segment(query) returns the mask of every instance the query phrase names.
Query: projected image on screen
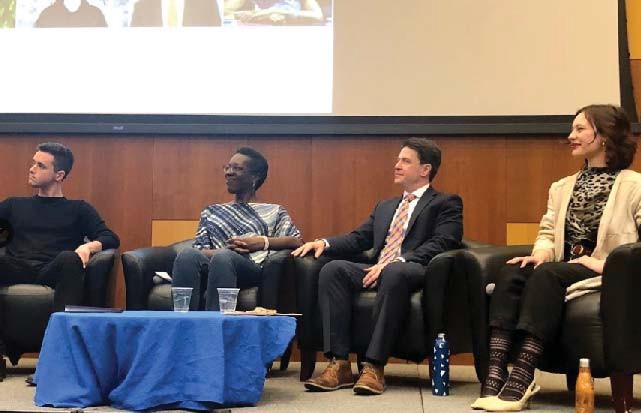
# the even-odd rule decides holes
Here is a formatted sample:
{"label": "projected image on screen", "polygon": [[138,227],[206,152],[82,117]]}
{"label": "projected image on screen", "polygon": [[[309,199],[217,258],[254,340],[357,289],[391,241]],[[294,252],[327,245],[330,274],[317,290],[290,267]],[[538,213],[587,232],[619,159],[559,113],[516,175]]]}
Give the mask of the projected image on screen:
{"label": "projected image on screen", "polygon": [[16,0],[0,0],[0,29],[5,28],[13,28],[15,25],[15,20]]}
{"label": "projected image on screen", "polygon": [[214,0],[140,0],[135,3],[131,23],[131,27],[198,27],[221,26],[221,20],[219,4]]}
{"label": "projected image on screen", "polygon": [[622,103],[619,58],[619,0],[406,0],[399,2],[376,0],[0,0],[0,37],[3,79],[12,79],[3,84],[0,114],[85,114],[320,115],[380,117],[469,116],[544,116],[569,115],[587,102]]}
{"label": "projected image on screen", "polygon": [[2,94],[7,98],[0,101],[0,113],[191,114],[326,114],[332,111],[333,45],[332,2],[327,0],[15,0],[15,30],[1,30],[0,37],[6,64],[2,75],[15,80]]}
{"label": "projected image on screen", "polygon": [[96,27],[202,27],[221,26],[222,0],[66,0],[18,0],[17,27],[22,28],[32,27],[39,28]]}
{"label": "projected image on screen", "polygon": [[86,0],[16,0],[17,4],[16,11],[16,28],[25,28],[86,27],[107,27],[107,23],[104,12],[97,6],[96,2],[90,2]]}
{"label": "projected image on screen", "polygon": [[247,24],[291,25],[323,24],[327,21],[317,0],[225,0],[225,19]]}
{"label": "projected image on screen", "polygon": [[14,27],[16,16],[16,1],[18,10],[17,28],[108,27],[204,27],[221,26],[223,10],[226,25],[323,25],[331,22],[331,0],[5,0],[0,0],[0,27]]}
{"label": "projected image on screen", "polygon": [[85,0],[55,0],[53,4],[44,9],[39,15],[35,23],[35,27],[47,28],[56,27],[106,27],[107,25],[104,15],[99,8],[90,4]]}

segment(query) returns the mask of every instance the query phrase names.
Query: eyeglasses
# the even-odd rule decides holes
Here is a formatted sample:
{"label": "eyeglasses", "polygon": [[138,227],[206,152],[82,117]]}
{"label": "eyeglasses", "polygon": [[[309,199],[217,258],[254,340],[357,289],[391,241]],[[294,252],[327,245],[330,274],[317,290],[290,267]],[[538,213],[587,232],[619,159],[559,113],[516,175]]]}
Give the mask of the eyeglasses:
{"label": "eyeglasses", "polygon": [[230,171],[236,173],[243,172],[245,169],[245,167],[234,164],[224,164],[222,168],[224,173],[228,173]]}

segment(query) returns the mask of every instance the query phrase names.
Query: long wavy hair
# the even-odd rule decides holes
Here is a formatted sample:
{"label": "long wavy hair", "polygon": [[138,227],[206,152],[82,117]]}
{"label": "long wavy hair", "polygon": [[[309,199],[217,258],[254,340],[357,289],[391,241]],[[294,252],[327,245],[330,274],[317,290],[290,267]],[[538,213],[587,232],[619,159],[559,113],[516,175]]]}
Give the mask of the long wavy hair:
{"label": "long wavy hair", "polygon": [[586,118],[592,125],[596,133],[600,134],[604,139],[606,156],[606,164],[608,168],[615,170],[627,169],[631,164],[634,158],[637,147],[635,140],[631,137],[631,124],[626,114],[622,108],[613,105],[605,104],[594,104],[583,107],[576,112],[576,115],[583,113]]}

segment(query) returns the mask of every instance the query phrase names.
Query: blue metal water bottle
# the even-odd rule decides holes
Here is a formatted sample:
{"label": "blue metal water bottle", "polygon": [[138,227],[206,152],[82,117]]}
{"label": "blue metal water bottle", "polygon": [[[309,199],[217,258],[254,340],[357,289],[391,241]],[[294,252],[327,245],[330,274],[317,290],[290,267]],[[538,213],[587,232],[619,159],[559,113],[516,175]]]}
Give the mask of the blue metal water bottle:
{"label": "blue metal water bottle", "polygon": [[432,391],[433,395],[441,396],[445,396],[449,395],[449,364],[450,352],[448,343],[445,339],[445,333],[440,333],[434,343],[433,360],[432,385]]}

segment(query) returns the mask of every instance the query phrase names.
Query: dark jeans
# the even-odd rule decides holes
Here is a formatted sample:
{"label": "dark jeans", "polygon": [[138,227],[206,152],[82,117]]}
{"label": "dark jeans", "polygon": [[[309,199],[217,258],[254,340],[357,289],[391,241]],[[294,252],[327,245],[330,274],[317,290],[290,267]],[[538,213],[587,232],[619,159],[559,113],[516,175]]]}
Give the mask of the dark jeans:
{"label": "dark jeans", "polygon": [[490,326],[510,331],[519,330],[527,332],[549,344],[557,335],[564,314],[566,289],[572,284],[581,280],[599,275],[582,265],[563,262],[542,263],[535,270],[532,264],[520,269],[520,264],[506,264],[500,271],[490,305]]}
{"label": "dark jeans", "polygon": [[218,293],[216,288],[237,288],[244,289],[261,285],[262,275],[262,268],[251,260],[248,256],[239,254],[229,249],[216,249],[211,258],[207,258],[201,251],[193,248],[187,248],[179,253],[174,262],[172,276],[173,280],[172,285],[178,287],[193,287],[190,305],[190,310],[196,310],[200,308],[201,289],[206,279],[206,288],[205,309],[219,311]]}
{"label": "dark jeans", "polygon": [[66,305],[81,305],[83,300],[85,271],[80,257],[73,251],[64,251],[58,254],[50,263],[39,263],[15,258],[8,256],[0,256],[0,286],[8,286],[16,284],[40,284],[54,288],[54,311],[63,311]]}
{"label": "dark jeans", "polygon": [[[425,267],[417,263],[392,262],[386,266],[379,277],[376,297],[372,316],[374,324],[372,336],[365,356],[369,360],[385,365],[395,344],[409,312],[411,294],[422,286],[425,274]],[[354,294],[364,289],[362,281],[366,273],[363,269],[371,266],[371,264],[361,264],[343,260],[334,260],[324,265],[319,274],[319,302],[322,318],[325,354],[329,357],[347,358],[350,348],[352,312]]]}

